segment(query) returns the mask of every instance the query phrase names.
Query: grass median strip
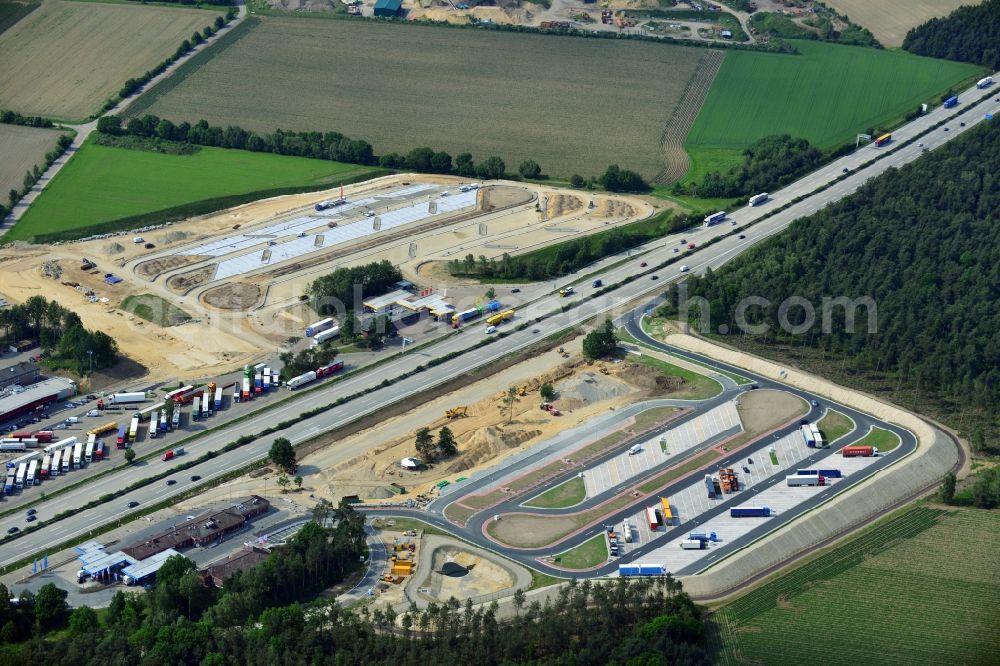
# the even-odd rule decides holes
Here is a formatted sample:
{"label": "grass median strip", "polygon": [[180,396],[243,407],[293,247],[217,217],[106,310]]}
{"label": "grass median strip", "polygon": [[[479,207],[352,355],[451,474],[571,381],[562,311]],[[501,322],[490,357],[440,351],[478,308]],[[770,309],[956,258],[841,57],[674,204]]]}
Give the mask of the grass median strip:
{"label": "grass median strip", "polygon": [[899,446],[901,442],[899,436],[892,432],[878,427],[873,427],[869,433],[859,441],[854,443],[855,446],[872,446],[878,448],[879,453],[885,453],[893,450]]}
{"label": "grass median strip", "polygon": [[827,413],[817,424],[826,442],[833,442],[851,431],[855,428],[855,424],[850,418],[838,411],[830,409]]}
{"label": "grass median strip", "polygon": [[602,533],[569,550],[555,556],[553,560],[559,567],[567,569],[580,570],[590,569],[602,564],[608,560],[609,554],[605,537]]}
{"label": "grass median strip", "polygon": [[565,508],[573,506],[583,501],[587,495],[583,479],[578,476],[572,478],[525,503],[525,506],[537,508]]}

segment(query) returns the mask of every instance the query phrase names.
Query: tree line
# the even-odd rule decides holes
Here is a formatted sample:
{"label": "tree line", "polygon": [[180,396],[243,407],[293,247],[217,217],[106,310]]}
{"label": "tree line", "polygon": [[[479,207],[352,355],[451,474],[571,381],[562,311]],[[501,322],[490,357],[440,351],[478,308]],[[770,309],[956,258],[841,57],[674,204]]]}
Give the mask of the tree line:
{"label": "tree line", "polygon": [[10,110],[0,109],[0,123],[43,128],[49,128],[54,127],[54,123],[50,119],[39,116],[24,116],[16,112]]}
{"label": "tree line", "polygon": [[32,296],[23,303],[0,310],[0,325],[4,330],[4,342],[9,343],[26,339],[36,339],[48,354],[43,363],[53,368],[69,369],[79,375],[86,375],[90,370],[109,367],[118,361],[118,346],[114,339],[101,331],[92,331],[85,328],[78,314],[65,308],[55,301],[49,301],[41,296]]}
{"label": "tree line", "polygon": [[945,17],[933,18],[923,24],[911,29],[904,38],[903,49],[914,54],[971,63],[984,66],[993,71],[1000,69],[1000,0],[985,0],[980,3],[974,3],[957,8]]}
{"label": "tree line", "polygon": [[304,298],[310,301],[311,308],[321,316],[340,314],[339,308],[354,310],[360,309],[362,299],[375,297],[387,293],[392,285],[402,280],[402,275],[399,269],[386,259],[359,266],[338,268],[326,275],[319,277],[310,284]]}
{"label": "tree line", "polygon": [[[932,415],[968,433],[981,426],[986,435],[972,442],[982,450],[996,450],[997,418],[1000,414],[1000,311],[996,307],[1000,275],[1000,226],[995,223],[1000,205],[1000,124],[984,123],[900,170],[893,169],[870,181],[852,195],[794,224],[784,233],[748,251],[717,272],[686,280],[690,323],[706,334],[714,334],[720,325],[728,326],[730,343],[782,355],[825,375],[836,374],[846,384],[887,393],[896,401]],[[845,307],[831,308],[825,332],[821,326],[823,297],[872,298],[877,330],[869,331],[870,306],[850,307],[854,328]],[[812,305],[818,320],[799,335],[782,331],[781,317],[793,326],[806,322],[807,308],[798,305],[783,313],[781,304],[794,295]],[[749,307],[743,318],[748,325],[767,324],[767,332],[752,332],[740,324],[737,306],[748,296],[764,297],[769,303]],[[680,306],[680,289],[672,284],[664,314],[676,316]],[[706,298],[707,309],[694,302],[694,298]]]}
{"label": "tree line", "polygon": [[34,165],[32,169],[26,172],[22,182],[22,186],[20,190],[12,188],[8,191],[7,207],[0,205],[0,219],[4,218],[8,211],[13,210],[19,201],[30,192],[32,188],[57,159],[63,155],[72,143],[72,136],[64,134],[57,138],[55,148],[45,154],[43,165]]}
{"label": "tree line", "polygon": [[471,254],[448,262],[449,273],[454,276],[472,276],[510,280],[541,280],[565,275],[605,257],[633,248],[654,239],[700,224],[703,217],[697,214],[675,215],[667,209],[650,219],[632,223],[622,227],[563,242],[556,245],[515,256],[504,253],[499,260],[481,255],[477,258]]}
{"label": "tree line", "polygon": [[[501,619],[497,603],[474,608],[470,598],[464,604],[453,598],[419,610],[413,605],[401,615],[386,606],[362,604],[357,611],[345,608],[329,597],[287,604],[288,589],[313,573],[323,576],[321,563],[308,564],[309,553],[325,549],[321,541],[312,539],[298,570],[284,571],[288,580],[262,575],[248,595],[245,586],[252,575],[232,578],[213,604],[211,591],[200,588],[184,558],[168,561],[158,575],[163,579],[154,590],[135,595],[119,592],[101,617],[86,605],[72,611],[50,604],[69,618],[56,627],[34,624],[36,631],[26,642],[0,645],[4,663],[117,664],[124,666],[152,664],[182,664],[214,666],[293,664],[395,666],[425,664],[578,664],[582,666],[612,664],[698,666],[710,664],[702,613],[673,578],[617,579],[611,583],[571,582],[549,600],[527,602],[524,592],[514,594],[514,618]],[[37,610],[42,590],[32,601]],[[0,618],[11,610],[0,606]],[[51,631],[68,626],[68,631]]]}
{"label": "tree line", "polygon": [[686,187],[678,183],[673,189],[676,194],[690,194],[705,198],[734,197],[772,191],[786,185],[819,165],[823,157],[822,152],[803,139],[784,134],[767,136],[754,142],[743,151],[743,163],[732,168],[724,174],[716,171],[707,173],[700,183]]}

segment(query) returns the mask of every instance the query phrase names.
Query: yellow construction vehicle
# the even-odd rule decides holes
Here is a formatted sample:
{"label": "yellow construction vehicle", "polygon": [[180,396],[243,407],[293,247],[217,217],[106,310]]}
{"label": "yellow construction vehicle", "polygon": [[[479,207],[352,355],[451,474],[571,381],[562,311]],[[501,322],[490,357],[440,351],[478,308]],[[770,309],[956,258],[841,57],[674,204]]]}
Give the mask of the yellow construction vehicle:
{"label": "yellow construction vehicle", "polygon": [[463,405],[464,406],[460,406],[446,410],[445,415],[448,419],[453,419],[466,416],[468,407]]}
{"label": "yellow construction vehicle", "polygon": [[605,375],[609,375],[609,371],[606,366],[602,365],[598,368],[600,372]]}

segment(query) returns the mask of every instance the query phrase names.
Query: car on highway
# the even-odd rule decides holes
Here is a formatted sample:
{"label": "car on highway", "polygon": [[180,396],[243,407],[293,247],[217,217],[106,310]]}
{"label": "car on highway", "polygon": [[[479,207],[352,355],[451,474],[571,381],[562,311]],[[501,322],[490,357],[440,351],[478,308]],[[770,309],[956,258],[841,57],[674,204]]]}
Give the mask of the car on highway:
{"label": "car on highway", "polygon": [[948,126],[947,128],[946,126],[944,129],[945,132],[948,132],[949,130]]}
{"label": "car on highway", "polygon": [[921,142],[917,143],[918,147],[924,147],[924,144]]}
{"label": "car on highway", "polygon": [[592,288],[599,288],[603,286],[603,284],[602,280],[598,279],[594,280],[592,284]]}
{"label": "car on highway", "polygon": [[654,281],[659,279],[657,275],[651,275],[650,278],[653,282]]}
{"label": "car on highway", "polygon": [[154,249],[155,247],[156,246],[152,243],[145,243],[144,246],[145,249]]}
{"label": "car on highway", "polygon": [[746,235],[744,234],[740,234],[738,238],[741,240],[746,238]]}
{"label": "car on highway", "polygon": [[128,508],[134,508],[138,506],[140,502],[133,500],[128,502],[127,507]]}
{"label": "car on highway", "polygon": [[844,167],[843,169],[842,167],[842,173],[849,173],[849,169],[848,167]]}
{"label": "car on highway", "polygon": [[166,480],[166,486],[171,486],[176,484],[176,480],[174,479],[170,479]]}
{"label": "car on highway", "polygon": [[961,122],[960,125],[961,127],[965,127],[967,125],[963,122]]}
{"label": "car on highway", "polygon": [[640,267],[644,268],[648,265],[646,261],[640,263]]}
{"label": "car on highway", "polygon": [[674,252],[672,253],[679,253],[679,249],[676,247],[674,247],[672,251]]}
{"label": "car on highway", "polygon": [[486,328],[485,333],[488,335],[495,333],[497,330],[496,326],[491,325]]}
{"label": "car on highway", "polygon": [[696,246],[695,243],[689,243],[686,248],[690,250],[695,249]]}
{"label": "car on highway", "polygon": [[511,291],[512,295],[514,293],[519,293],[521,290],[518,288],[512,288]]}
{"label": "car on highway", "polygon": [[690,269],[688,265],[682,265],[680,268],[680,272],[685,273],[683,272],[688,272]]}
{"label": "car on highway", "polygon": [[7,533],[10,534],[14,534],[20,531],[20,528],[16,526],[11,526],[13,527],[8,528]]}
{"label": "car on highway", "polygon": [[26,515],[35,515],[37,512],[37,510],[33,508],[27,510]]}
{"label": "car on highway", "polygon": [[192,475],[190,478],[192,482],[195,482],[201,480],[202,477],[199,475]]}
{"label": "car on highway", "polygon": [[35,515],[27,515],[25,519],[26,522],[33,522],[37,520],[37,516]]}
{"label": "car on highway", "polygon": [[687,242],[686,239],[680,239],[679,242],[680,245],[684,245]]}

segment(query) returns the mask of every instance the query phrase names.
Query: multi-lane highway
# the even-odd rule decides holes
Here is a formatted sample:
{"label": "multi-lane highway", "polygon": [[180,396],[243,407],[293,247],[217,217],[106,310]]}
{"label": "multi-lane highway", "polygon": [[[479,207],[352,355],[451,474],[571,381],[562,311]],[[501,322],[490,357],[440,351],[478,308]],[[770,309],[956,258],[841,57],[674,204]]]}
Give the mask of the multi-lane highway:
{"label": "multi-lane highway", "polygon": [[[382,381],[403,375],[433,359],[468,350],[482,339],[480,327],[472,327],[415,353],[404,354],[370,372],[359,374],[300,396],[295,400],[207,433],[204,437],[184,445],[192,458],[210,450],[217,451],[243,434],[255,433],[310,409],[331,405],[340,397],[371,390],[368,394],[304,420],[283,434],[294,442],[302,442],[482,366],[509,355],[542,338],[663,288],[663,284],[643,277],[593,299],[581,288],[581,306],[561,312],[568,301],[553,293],[519,309],[517,318],[510,326],[556,312],[541,322],[385,387]],[[922,147],[899,145],[945,119],[956,109],[937,109],[894,132],[897,141],[882,149],[869,147],[834,162],[774,194],[767,205],[735,211],[730,217],[743,227],[775,208],[835,181],[849,171],[843,180],[757,223],[740,239],[733,234],[659,272],[675,279],[680,262],[696,272],[719,267],[757,241],[782,231],[794,220],[811,213],[847,195],[889,167],[900,167],[920,156]],[[186,489],[187,482],[168,487],[160,482],[129,492],[125,497],[75,514],[70,518],[0,545],[0,565],[8,564],[122,517],[130,500],[145,505],[160,501]],[[168,464],[156,461],[116,471],[85,486],[34,504],[42,521],[161,471]],[[197,473],[205,482],[267,455],[272,438],[263,438],[178,474],[182,480]],[[1000,111],[993,92],[972,90],[961,93],[964,105],[985,95],[992,98],[974,112],[962,115],[963,128],[957,120],[934,130],[920,140],[928,148],[939,146],[982,120],[984,114]],[[653,266],[678,257],[673,251],[681,237],[699,245],[732,232],[731,226],[727,224],[697,229],[651,243],[641,258]],[[604,259],[586,272],[599,274],[606,284],[613,284],[639,272],[638,260],[623,262],[621,256]],[[22,523],[19,516],[0,520],[0,531]],[[867,167],[860,166],[880,153],[888,156]],[[573,274],[561,282],[568,283],[581,279]],[[344,451],[345,459],[361,451]]]}

